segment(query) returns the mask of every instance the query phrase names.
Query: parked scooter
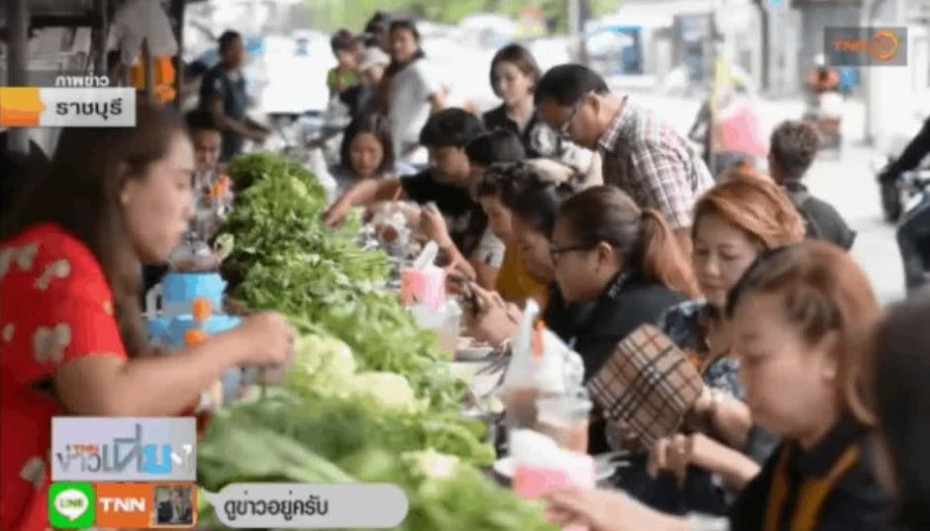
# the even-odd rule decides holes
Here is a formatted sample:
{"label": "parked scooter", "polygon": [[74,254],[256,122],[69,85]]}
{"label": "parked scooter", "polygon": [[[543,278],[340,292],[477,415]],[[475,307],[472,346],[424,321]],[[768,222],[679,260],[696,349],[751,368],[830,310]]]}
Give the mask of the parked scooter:
{"label": "parked scooter", "polygon": [[890,155],[873,161],[872,166],[873,173],[879,184],[880,190],[882,211],[887,222],[897,223],[908,210],[908,205],[912,205],[927,193],[925,188],[930,176],[930,165],[908,172],[904,172],[893,182],[886,182],[879,178],[895,159]]}
{"label": "parked scooter", "polygon": [[909,294],[926,285],[930,282],[930,169],[921,169],[902,173],[902,178],[912,185],[917,192],[903,208],[903,212],[897,232],[897,238],[905,268],[905,276],[906,286]]}
{"label": "parked scooter", "polygon": [[841,152],[843,143],[842,128],[842,119],[844,102],[841,93],[834,91],[827,91],[816,95],[809,103],[808,107],[802,119],[813,124],[823,139],[823,148],[833,150],[837,153]]}

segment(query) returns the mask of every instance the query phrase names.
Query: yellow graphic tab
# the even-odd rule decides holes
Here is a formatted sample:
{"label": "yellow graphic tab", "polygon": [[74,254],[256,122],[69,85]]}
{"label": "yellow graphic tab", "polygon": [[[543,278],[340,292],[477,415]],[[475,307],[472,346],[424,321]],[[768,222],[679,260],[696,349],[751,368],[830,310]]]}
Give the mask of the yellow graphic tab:
{"label": "yellow graphic tab", "polygon": [[36,87],[0,87],[0,126],[11,127],[38,127],[40,116],[45,107],[40,98],[40,89]]}

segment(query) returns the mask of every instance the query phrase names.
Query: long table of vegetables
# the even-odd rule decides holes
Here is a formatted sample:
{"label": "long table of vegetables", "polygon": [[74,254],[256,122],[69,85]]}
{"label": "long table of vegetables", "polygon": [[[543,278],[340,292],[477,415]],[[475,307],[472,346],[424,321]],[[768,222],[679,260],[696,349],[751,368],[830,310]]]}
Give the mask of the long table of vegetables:
{"label": "long table of vegetables", "polygon": [[[198,474],[201,487],[213,493],[234,482],[290,482],[313,483],[388,482],[404,488],[410,503],[409,515],[399,529],[413,531],[551,530],[540,507],[519,499],[480,470],[495,460],[493,448],[484,442],[484,424],[465,419],[460,411],[468,388],[450,373],[448,356],[438,349],[434,334],[423,330],[384,286],[392,270],[388,257],[379,251],[364,250],[356,243],[361,221],[357,216],[335,231],[320,221],[326,202],[323,189],[301,163],[270,154],[254,154],[237,159],[228,170],[238,194],[236,204],[222,231],[234,247],[222,270],[232,287],[231,296],[253,310],[277,310],[290,318],[299,331],[295,364],[282,385],[255,401],[235,403],[217,412],[198,447]],[[205,528],[221,528],[210,508],[204,508],[200,518]]]}

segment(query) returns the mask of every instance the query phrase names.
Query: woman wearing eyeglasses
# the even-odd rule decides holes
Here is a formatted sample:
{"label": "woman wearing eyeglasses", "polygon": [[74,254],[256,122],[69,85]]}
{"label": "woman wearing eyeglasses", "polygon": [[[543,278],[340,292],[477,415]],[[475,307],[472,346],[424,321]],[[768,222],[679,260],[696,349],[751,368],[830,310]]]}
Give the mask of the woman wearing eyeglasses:
{"label": "woman wearing eyeglasses", "polygon": [[[764,252],[729,294],[725,311],[740,361],[740,374],[753,420],[783,440],[758,474],[745,486],[725,519],[709,519],[703,516],[675,517],[653,510],[617,492],[569,490],[550,494],[551,516],[560,523],[577,522],[594,531],[701,531],[712,530],[747,531],[872,531],[886,529],[890,501],[877,482],[875,457],[879,455],[872,427],[874,414],[861,396],[869,368],[863,348],[881,311],[865,273],[847,253],[832,244],[810,240]],[[879,377],[891,375],[878,390],[888,398],[893,385],[899,393],[891,400],[914,409],[879,407],[880,427],[899,421],[914,427],[926,422],[919,390],[926,387],[925,380],[907,378],[914,370],[901,371],[902,357],[886,363],[886,356],[898,354],[905,336],[904,352],[920,352],[918,319],[903,324],[908,336],[880,334]],[[926,438],[919,438],[916,431],[887,431],[882,434],[905,445],[891,446],[901,458],[926,454]],[[915,513],[901,514],[902,523],[920,522],[914,529],[927,529],[927,520],[910,520]],[[908,501],[919,500],[922,494],[906,489]],[[910,469],[903,470],[896,461],[896,472],[910,474]]]}
{"label": "woman wearing eyeglasses", "polygon": [[[659,316],[670,307],[699,294],[689,263],[680,251],[672,231],[658,211],[639,208],[629,196],[614,187],[601,186],[588,189],[572,197],[562,205],[551,238],[551,253],[556,283],[566,303],[592,305],[584,318],[575,324],[562,338],[584,358],[586,379],[593,377],[609,358],[619,342],[641,325],[656,322]],[[589,452],[598,453],[608,450],[603,423],[593,423],[590,438]]]}

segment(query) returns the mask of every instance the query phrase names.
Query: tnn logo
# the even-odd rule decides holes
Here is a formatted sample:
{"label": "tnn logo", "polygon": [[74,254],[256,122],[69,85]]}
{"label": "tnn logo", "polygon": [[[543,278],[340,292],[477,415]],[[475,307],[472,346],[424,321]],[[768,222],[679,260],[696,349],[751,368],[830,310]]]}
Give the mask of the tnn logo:
{"label": "tnn logo", "polygon": [[134,437],[115,438],[111,444],[93,445],[86,444],[76,445],[67,445],[64,453],[56,451],[56,457],[65,473],[70,470],[72,462],[78,460],[81,472],[123,472],[134,463],[134,470],[138,473],[157,475],[166,475],[172,473],[175,464],[190,472],[194,469],[193,462],[194,450],[191,444],[182,444],[180,453],[175,451],[171,445],[142,444],[142,425],[136,422]]}
{"label": "tnn logo", "polygon": [[146,511],[146,499],[135,497],[134,498],[124,497],[119,498],[113,497],[102,497],[98,499],[104,511],[114,513],[137,513]]}

